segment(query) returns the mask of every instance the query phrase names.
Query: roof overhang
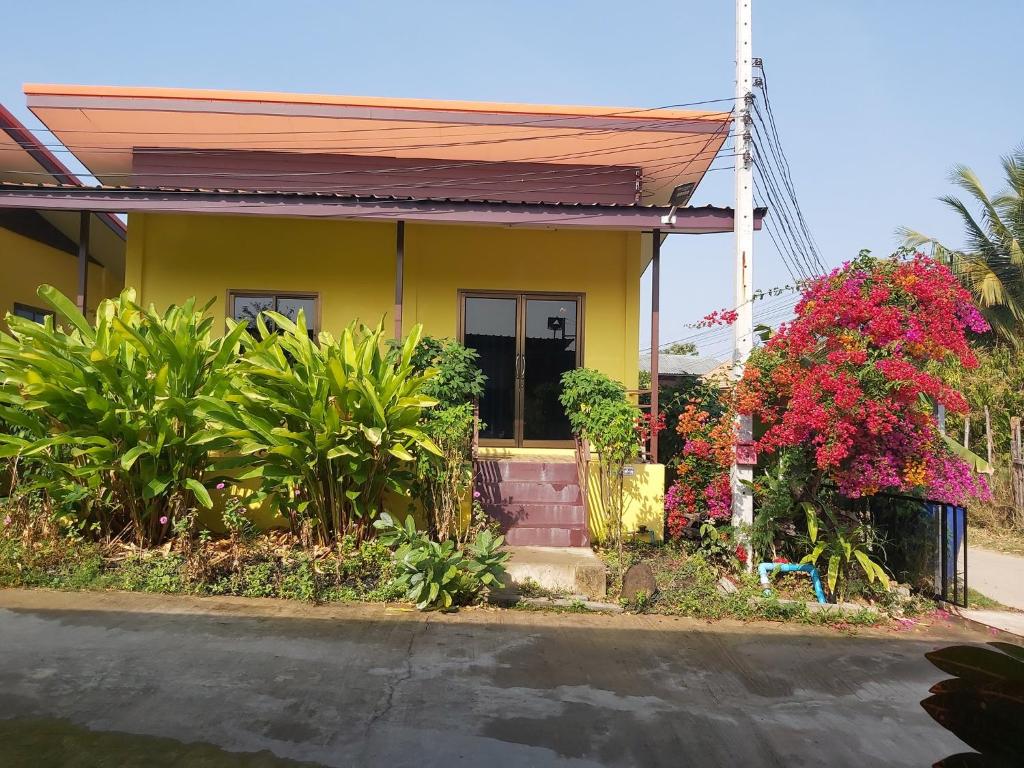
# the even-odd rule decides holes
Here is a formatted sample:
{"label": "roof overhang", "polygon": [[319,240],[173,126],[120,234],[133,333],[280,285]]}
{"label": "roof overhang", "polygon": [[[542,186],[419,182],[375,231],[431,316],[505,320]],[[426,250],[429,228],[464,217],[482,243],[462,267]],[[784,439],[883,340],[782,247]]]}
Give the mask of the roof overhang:
{"label": "roof overhang", "polygon": [[[22,182],[36,185],[42,182],[51,182],[71,186],[80,186],[81,182],[73,172],[8,110],[0,104],[0,178],[5,182]],[[68,251],[68,244],[78,243],[80,221],[77,212],[71,211],[39,209],[42,219],[53,231],[48,233],[42,223],[31,219],[4,222],[7,228],[61,250]],[[120,212],[116,210],[109,213],[97,213],[90,228],[90,254],[94,261],[119,274],[123,273],[126,227],[114,213]]]}
{"label": "roof overhang", "polygon": [[[732,209],[708,206],[676,209],[673,224],[663,221],[670,211],[668,206],[543,204],[450,200],[395,199],[308,193],[185,190],[0,184],[0,208],[29,208],[45,211],[105,211],[208,214],[353,220],[398,220],[447,224],[558,229],[581,228],[638,231],[660,230],[664,233],[702,234],[730,232],[734,229]],[[755,228],[760,228],[766,209],[756,209]]]}
{"label": "roof overhang", "polygon": [[357,155],[400,159],[419,158],[461,162],[580,164],[639,168],[640,174],[639,202],[664,205],[678,185],[700,182],[729,134],[731,113],[719,111],[566,106],[179,89],[26,84],[24,88],[29,108],[104,185],[134,185],[133,153],[136,148],[183,150],[229,150]]}

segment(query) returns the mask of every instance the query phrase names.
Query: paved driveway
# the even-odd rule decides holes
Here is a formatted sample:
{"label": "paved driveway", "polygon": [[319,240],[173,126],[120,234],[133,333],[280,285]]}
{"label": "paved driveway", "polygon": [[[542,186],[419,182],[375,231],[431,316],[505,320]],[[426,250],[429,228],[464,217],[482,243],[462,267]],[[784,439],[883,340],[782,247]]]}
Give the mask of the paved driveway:
{"label": "paved driveway", "polygon": [[959,641],[988,639],[951,626],[907,633],[842,633],[776,625],[708,624],[662,617],[563,615],[487,610],[428,616],[380,607],[308,607],[269,601],[195,599],[134,595],[0,591],[0,748],[5,766],[285,766],[293,760],[333,766],[787,766],[923,766],[965,747],[931,721],[917,704],[940,675],[921,656],[926,650]]}
{"label": "paved driveway", "polygon": [[1024,557],[969,546],[968,557],[968,585],[985,595],[998,601],[1007,606],[1024,610]]}

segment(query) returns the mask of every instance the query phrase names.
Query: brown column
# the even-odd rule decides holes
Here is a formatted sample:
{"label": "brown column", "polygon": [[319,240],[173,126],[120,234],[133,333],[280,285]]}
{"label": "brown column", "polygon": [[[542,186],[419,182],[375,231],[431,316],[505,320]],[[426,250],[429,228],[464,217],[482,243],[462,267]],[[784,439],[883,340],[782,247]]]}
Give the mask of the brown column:
{"label": "brown column", "polygon": [[651,350],[650,359],[651,391],[650,400],[651,406],[652,428],[650,441],[651,459],[652,463],[658,463],[658,433],[653,427],[659,412],[659,353],[660,297],[660,263],[661,233],[660,229],[654,229],[653,234],[652,276],[651,291]]}
{"label": "brown column", "polygon": [[397,224],[396,241],[396,267],[395,290],[394,319],[394,336],[397,340],[402,338],[403,322],[404,280],[405,222],[400,220]]}
{"label": "brown column", "polygon": [[87,288],[88,276],[90,220],[90,211],[80,211],[80,218],[78,249],[78,276],[77,307],[84,317],[87,311]]}

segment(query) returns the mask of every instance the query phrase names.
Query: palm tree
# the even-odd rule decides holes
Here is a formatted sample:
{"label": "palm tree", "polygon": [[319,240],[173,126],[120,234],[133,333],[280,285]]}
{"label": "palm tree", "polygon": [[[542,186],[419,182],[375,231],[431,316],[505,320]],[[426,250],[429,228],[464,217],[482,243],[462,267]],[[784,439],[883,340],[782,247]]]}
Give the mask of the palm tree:
{"label": "palm tree", "polygon": [[905,246],[915,248],[930,244],[933,256],[949,264],[961,281],[973,294],[978,305],[998,336],[1016,345],[1024,344],[1024,232],[1024,146],[1001,160],[1008,187],[990,199],[977,176],[970,168],[960,165],[954,167],[951,177],[953,183],[968,193],[980,210],[980,217],[976,217],[965,202],[950,194],[939,199],[955,211],[963,221],[967,243],[962,249],[949,248],[931,237],[907,228],[901,228],[897,231]]}

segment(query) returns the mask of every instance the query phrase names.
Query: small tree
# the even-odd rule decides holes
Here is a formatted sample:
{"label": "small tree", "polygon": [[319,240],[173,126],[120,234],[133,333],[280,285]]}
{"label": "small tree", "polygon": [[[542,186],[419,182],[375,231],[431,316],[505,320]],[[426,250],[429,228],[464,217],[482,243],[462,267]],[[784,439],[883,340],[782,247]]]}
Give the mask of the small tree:
{"label": "small tree", "polygon": [[472,450],[474,403],[482,395],[485,378],[477,364],[477,353],[453,340],[424,337],[417,348],[412,361],[415,368],[422,371],[431,370],[436,374],[427,383],[423,392],[439,401],[437,407],[425,412],[422,429],[433,439],[440,455],[422,454],[419,462],[418,477],[421,493],[429,508],[428,518],[432,534],[438,541],[469,534],[460,527],[461,504],[472,484]]}
{"label": "small tree", "polygon": [[560,400],[566,410],[574,435],[588,442],[597,457],[599,486],[603,511],[613,526],[613,536],[618,552],[620,573],[622,569],[624,498],[624,470],[627,463],[636,458],[639,446],[637,428],[641,415],[639,408],[626,399],[624,386],[597,371],[582,368],[565,373],[562,378],[563,390]]}

